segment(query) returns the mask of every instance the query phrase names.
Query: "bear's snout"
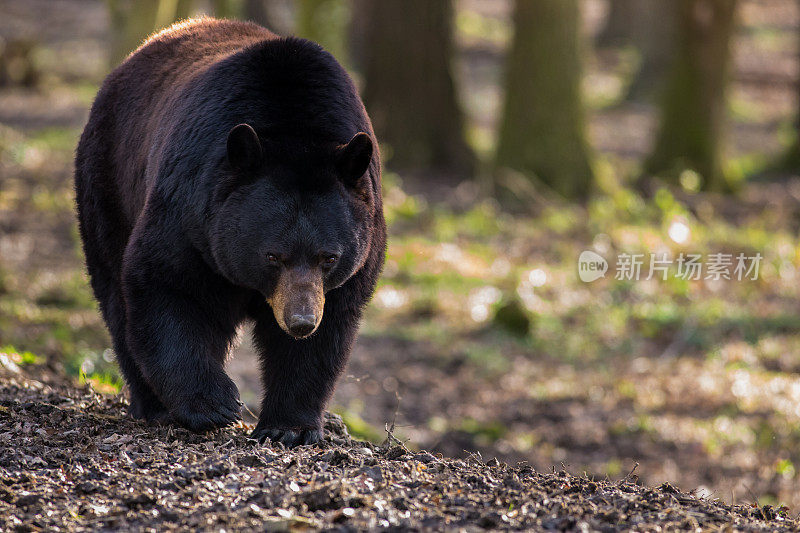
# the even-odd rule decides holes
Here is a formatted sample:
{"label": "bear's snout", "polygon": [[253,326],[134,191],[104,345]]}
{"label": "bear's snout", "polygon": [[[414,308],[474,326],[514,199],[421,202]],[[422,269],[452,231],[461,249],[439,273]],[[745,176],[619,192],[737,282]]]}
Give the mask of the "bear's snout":
{"label": "bear's snout", "polygon": [[324,296],[322,276],[312,268],[286,268],[281,274],[274,292],[268,301],[272,308],[278,325],[288,334],[297,339],[301,339],[313,334],[321,322],[324,305]]}
{"label": "bear's snout", "polygon": [[311,334],[316,328],[317,321],[315,315],[311,314],[301,315],[303,314],[292,314],[287,322],[289,333],[297,338],[302,338]]}
{"label": "bear's snout", "polygon": [[309,336],[317,329],[322,317],[324,297],[308,287],[304,287],[296,292],[290,294],[282,310],[281,318],[277,317],[278,313],[276,308],[273,309],[279,324],[290,335],[297,339],[301,339]]}

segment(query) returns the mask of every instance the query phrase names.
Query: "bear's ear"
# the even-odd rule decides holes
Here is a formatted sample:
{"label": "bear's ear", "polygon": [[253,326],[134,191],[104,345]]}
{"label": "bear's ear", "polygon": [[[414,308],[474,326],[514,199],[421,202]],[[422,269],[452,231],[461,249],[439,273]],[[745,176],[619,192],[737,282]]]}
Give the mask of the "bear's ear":
{"label": "bear's ear", "polygon": [[355,187],[360,179],[368,169],[373,153],[373,144],[369,135],[363,132],[359,132],[346,144],[338,147],[336,164],[338,173],[343,182],[350,187]]}
{"label": "bear's ear", "polygon": [[230,130],[227,139],[227,154],[228,162],[235,168],[243,170],[252,170],[260,165],[262,158],[262,148],[256,132],[250,125],[242,123],[236,126]]}

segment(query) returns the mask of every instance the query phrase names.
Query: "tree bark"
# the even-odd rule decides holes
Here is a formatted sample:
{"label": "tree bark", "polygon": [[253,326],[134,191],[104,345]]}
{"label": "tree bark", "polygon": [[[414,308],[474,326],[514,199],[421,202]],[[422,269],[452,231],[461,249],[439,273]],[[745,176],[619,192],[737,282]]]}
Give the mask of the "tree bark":
{"label": "tree bark", "polygon": [[160,0],[142,0],[135,2],[128,0],[109,0],[110,19],[112,28],[112,40],[110,56],[110,65],[114,67],[123,61],[129,53],[136,49],[149,34],[154,30],[159,9]]}
{"label": "tree bark", "polygon": [[248,20],[252,21],[273,31],[274,23],[271,18],[267,0],[245,0],[244,9],[244,17]]}
{"label": "tree bark", "polygon": [[187,17],[191,14],[192,0],[108,0],[112,32],[112,39],[110,57],[110,64],[112,68],[120,63],[152,33],[169,25],[175,21]]}
{"label": "tree bark", "polygon": [[646,172],[652,175],[661,175],[670,182],[677,183],[681,172],[688,168],[702,175],[702,190],[725,191],[730,189],[723,172],[720,147],[724,132],[726,109],[726,90],[730,59],[730,43],[734,25],[736,0],[674,0],[678,32],[674,61],[671,69],[661,110],[661,124],[653,152],[645,166]]}
{"label": "tree bark", "polygon": [[234,19],[238,18],[241,14],[241,5],[237,2],[233,0],[212,0],[212,9],[215,17],[219,18]]}
{"label": "tree bark", "polygon": [[298,36],[317,42],[337,58],[341,62],[346,65],[349,63],[347,52],[347,30],[350,14],[348,2],[341,0],[298,0],[296,4],[296,32]]}
{"label": "tree bark", "polygon": [[636,49],[640,57],[639,66],[624,96],[623,101],[641,101],[650,100],[658,88],[662,87],[668,72],[673,54],[675,38],[674,8],[670,0],[609,0],[609,10],[604,28],[597,37],[596,44],[601,47],[618,47],[631,46]]}
{"label": "tree bark", "polygon": [[[796,137],[788,149],[783,155],[774,165],[771,170],[796,173],[800,172],[800,78],[795,83],[795,107],[794,129]],[[800,31],[797,34],[798,41],[800,41]],[[800,7],[800,0],[798,0],[798,4]]]}
{"label": "tree bark", "polygon": [[515,35],[506,66],[506,94],[496,159],[497,165],[513,168],[533,177],[567,198],[582,198],[588,196],[593,180],[593,174],[589,160],[589,150],[585,135],[585,120],[581,94],[581,50],[579,32],[579,12],[577,0],[517,0],[515,8]]}
{"label": "tree bark", "polygon": [[366,11],[367,22],[363,51],[365,86],[363,96],[380,140],[388,145],[388,165],[396,169],[409,170],[435,169],[460,174],[471,174],[474,168],[474,156],[464,139],[462,112],[457,99],[451,68],[453,49],[451,29],[452,21],[452,6],[450,0],[373,0],[361,3]]}
{"label": "tree bark", "polygon": [[798,82],[796,92],[796,103],[798,110],[794,120],[794,129],[796,137],[789,148],[771,170],[774,170],[796,173],[800,173],[800,82]]}
{"label": "tree bark", "polygon": [[[605,23],[602,30],[597,37],[597,43],[601,46],[617,46],[627,44],[633,39],[634,33],[634,29],[633,22],[636,17],[636,12],[639,11],[639,4],[641,0],[608,0],[608,12],[605,19]],[[656,0],[662,2],[665,0]]]}
{"label": "tree bark", "polygon": [[629,101],[641,101],[650,100],[666,80],[675,48],[676,34],[676,26],[674,9],[670,1],[658,0],[638,0],[631,22],[632,26],[632,39],[631,44],[637,48],[640,55],[640,62],[638,70],[629,88],[625,99]]}
{"label": "tree bark", "polygon": [[351,12],[349,25],[347,29],[347,45],[351,67],[359,72],[363,72],[366,58],[366,38],[370,22],[368,18],[369,12],[368,5],[376,0],[350,0]]}

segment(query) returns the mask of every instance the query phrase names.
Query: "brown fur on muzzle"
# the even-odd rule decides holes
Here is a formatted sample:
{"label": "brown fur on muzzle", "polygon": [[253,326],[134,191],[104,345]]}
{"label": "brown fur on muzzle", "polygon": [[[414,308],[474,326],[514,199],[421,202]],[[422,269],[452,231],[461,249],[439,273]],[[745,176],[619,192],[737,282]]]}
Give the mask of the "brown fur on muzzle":
{"label": "brown fur on muzzle", "polygon": [[311,268],[303,267],[282,269],[275,289],[271,297],[267,299],[272,309],[277,322],[284,331],[295,338],[305,338],[312,334],[320,324],[322,317],[324,305],[324,296],[322,276]]}

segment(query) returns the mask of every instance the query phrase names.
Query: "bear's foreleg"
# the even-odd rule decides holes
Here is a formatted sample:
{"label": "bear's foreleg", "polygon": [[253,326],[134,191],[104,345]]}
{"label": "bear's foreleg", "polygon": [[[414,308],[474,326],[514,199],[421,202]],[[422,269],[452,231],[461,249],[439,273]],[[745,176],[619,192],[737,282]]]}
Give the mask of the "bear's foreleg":
{"label": "bear's foreleg", "polygon": [[123,278],[127,319],[127,345],[142,375],[168,411],[174,421],[193,431],[204,431],[226,426],[240,419],[239,391],[224,370],[224,363],[241,316],[229,301],[213,295],[225,292],[216,287],[209,287],[209,282],[196,272],[179,273],[171,270],[168,263],[153,256],[154,247],[140,242],[126,257]]}
{"label": "bear's foreleg", "polygon": [[322,320],[317,331],[308,338],[298,340],[285,333],[277,324],[272,313],[268,308],[258,316],[254,330],[254,338],[260,353],[264,393],[259,421],[251,437],[263,442],[268,438],[275,443],[279,441],[288,446],[317,443],[322,437],[322,417],[326,404],[333,392],[336,381],[344,369],[357,331],[360,314],[359,308],[346,308],[337,301],[336,295],[329,295],[326,302]]}

